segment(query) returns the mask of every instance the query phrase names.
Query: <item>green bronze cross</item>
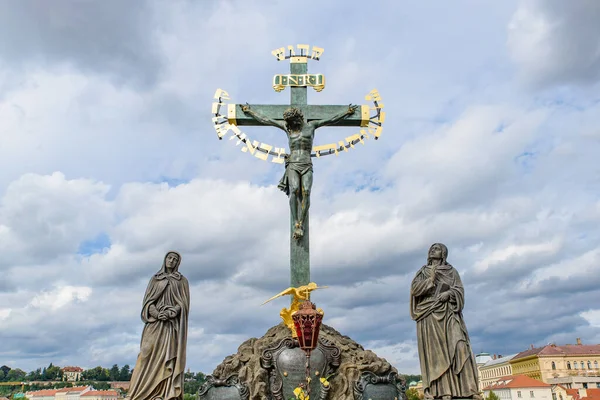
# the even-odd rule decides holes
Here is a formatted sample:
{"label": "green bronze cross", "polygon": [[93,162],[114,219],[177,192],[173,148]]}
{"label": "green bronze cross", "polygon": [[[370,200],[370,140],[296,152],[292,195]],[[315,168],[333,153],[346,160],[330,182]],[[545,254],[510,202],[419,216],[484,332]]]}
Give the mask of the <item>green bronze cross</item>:
{"label": "green bronze cross", "polygon": [[[289,105],[257,105],[227,104],[227,115],[220,115],[220,109],[229,98],[226,92],[218,89],[215,98],[219,101],[213,104],[213,120],[220,140],[231,129],[234,134],[230,139],[238,139],[237,144],[244,143],[243,151],[248,152],[265,161],[271,154],[273,162],[286,164],[286,171],[278,187],[290,197],[290,257],[291,287],[296,288],[310,283],[309,218],[310,192],[312,185],[312,157],[318,157],[345,151],[372,135],[377,139],[381,132],[384,115],[377,91],[372,91],[366,98],[374,101],[375,107],[344,105],[307,105],[307,89],[309,85],[320,92],[325,86],[325,77],[320,74],[309,75],[307,66],[308,60],[318,60],[324,49],[313,47],[309,56],[309,45],[297,45],[298,55],[292,46],[278,49],[272,52],[279,61],[290,60],[290,75],[276,75],[273,80],[273,88],[279,92],[290,86],[291,97]],[[274,148],[270,145],[250,140],[237,126],[273,126],[285,131],[289,139],[290,154],[284,153],[284,148]],[[321,126],[363,127],[359,134],[355,134],[333,144],[313,146],[314,132]],[[370,110],[375,110],[376,114],[370,117]]]}

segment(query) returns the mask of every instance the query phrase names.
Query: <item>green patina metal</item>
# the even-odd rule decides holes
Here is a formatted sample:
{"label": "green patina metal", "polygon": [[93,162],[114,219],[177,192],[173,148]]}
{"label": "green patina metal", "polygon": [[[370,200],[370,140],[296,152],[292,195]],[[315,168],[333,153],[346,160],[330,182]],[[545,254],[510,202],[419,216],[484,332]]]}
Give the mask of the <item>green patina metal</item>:
{"label": "green patina metal", "polygon": [[[307,122],[315,120],[324,120],[348,110],[349,105],[308,105],[307,96],[307,85],[290,86],[290,105],[251,105],[251,109],[268,118],[279,121],[283,121],[283,112],[291,106],[301,109]],[[290,238],[290,262],[291,286],[296,287],[307,285],[310,281],[310,258],[309,235],[309,211],[304,222],[304,235],[299,239]],[[235,105],[235,124],[239,126],[262,126],[265,125],[242,111],[242,105]],[[331,125],[332,126],[357,127],[361,126],[362,120],[360,111]],[[290,74],[295,75],[307,75],[307,60],[305,57],[304,62],[290,62]],[[293,217],[290,215],[290,230],[293,235],[295,227]],[[319,84],[319,78],[315,78]]]}
{"label": "green patina metal", "polygon": [[[305,118],[308,122],[316,120],[321,120],[340,113],[348,109],[348,105],[304,105],[302,108],[304,112]],[[267,117],[274,120],[283,121],[283,112],[291,106],[289,105],[252,105],[252,108],[260,112]],[[259,125],[255,119],[248,115],[242,113],[242,105],[236,104],[236,116],[235,120],[237,126],[255,126]],[[343,127],[357,127],[361,126],[361,116],[358,112],[328,126]],[[305,89],[307,88],[293,87],[291,89],[292,93],[297,89]]]}

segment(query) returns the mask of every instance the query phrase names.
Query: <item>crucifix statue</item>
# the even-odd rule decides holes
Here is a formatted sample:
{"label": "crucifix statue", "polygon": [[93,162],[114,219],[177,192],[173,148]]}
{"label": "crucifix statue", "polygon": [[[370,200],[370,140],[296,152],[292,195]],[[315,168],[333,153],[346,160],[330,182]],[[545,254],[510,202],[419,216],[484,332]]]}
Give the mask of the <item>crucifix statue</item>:
{"label": "crucifix statue", "polygon": [[[291,98],[290,105],[257,105],[225,104],[229,97],[226,91],[218,89],[215,95],[216,102],[212,106],[213,121],[220,140],[230,131],[234,132],[230,139],[237,139],[237,144],[243,144],[242,151],[247,152],[265,161],[271,156],[274,163],[285,164],[285,173],[277,186],[289,196],[290,208],[290,257],[291,287],[295,288],[310,284],[309,233],[309,218],[310,196],[313,181],[312,158],[347,151],[371,136],[378,140],[385,116],[378,92],[374,89],[365,98],[374,102],[373,108],[367,105],[309,105],[307,101],[307,87],[313,87],[318,93],[325,88],[325,77],[321,74],[307,74],[308,59],[318,61],[323,52],[322,48],[313,46],[309,55],[310,45],[297,45],[295,50],[293,46],[282,47],[271,52],[279,61],[290,60],[290,74],[278,74],[273,79],[273,88],[279,92],[290,86]],[[273,126],[286,132],[288,138],[289,154],[282,148],[252,140],[238,128],[241,126]],[[362,127],[359,133],[348,136],[344,140],[317,146],[313,145],[315,130],[323,126]],[[227,114],[221,114],[220,109],[227,106]],[[375,111],[374,115],[370,115],[371,111]]]}
{"label": "crucifix statue", "polygon": [[283,191],[289,196],[291,217],[292,217],[293,229],[292,237],[297,240],[301,239],[305,233],[303,228],[310,204],[310,193],[313,181],[313,174],[311,152],[312,152],[315,130],[320,127],[333,124],[355,113],[358,106],[350,105],[346,111],[326,119],[306,122],[302,111],[296,107],[289,108],[283,114],[284,123],[269,118],[251,109],[249,105],[243,105],[242,111],[251,116],[259,123],[276,127],[286,132],[288,137],[290,153],[285,160],[285,173],[277,187]]}

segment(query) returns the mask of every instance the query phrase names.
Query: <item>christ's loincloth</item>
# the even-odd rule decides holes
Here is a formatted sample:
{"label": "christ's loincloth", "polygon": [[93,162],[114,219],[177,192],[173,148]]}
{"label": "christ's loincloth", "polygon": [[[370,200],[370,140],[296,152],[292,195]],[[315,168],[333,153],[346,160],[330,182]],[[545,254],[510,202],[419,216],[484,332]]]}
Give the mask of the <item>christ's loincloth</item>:
{"label": "christ's loincloth", "polygon": [[289,185],[289,179],[288,172],[290,169],[298,173],[300,177],[309,172],[313,171],[312,161],[290,162],[286,159],[285,164],[285,172],[278,185],[278,188],[284,192],[289,196],[290,192]]}

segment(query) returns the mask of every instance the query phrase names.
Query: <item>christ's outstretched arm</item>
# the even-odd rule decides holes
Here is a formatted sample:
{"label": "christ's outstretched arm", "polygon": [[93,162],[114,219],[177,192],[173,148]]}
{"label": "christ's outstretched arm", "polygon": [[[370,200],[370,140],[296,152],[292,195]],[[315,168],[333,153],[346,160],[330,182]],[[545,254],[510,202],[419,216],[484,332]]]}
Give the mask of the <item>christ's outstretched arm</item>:
{"label": "christ's outstretched arm", "polygon": [[256,120],[262,124],[269,126],[273,126],[286,131],[286,128],[284,124],[278,121],[268,118],[261,114],[256,112],[250,108],[250,107],[247,103],[244,105],[242,105],[242,111],[247,114],[251,116]]}
{"label": "christ's outstretched arm", "polygon": [[314,126],[315,129],[324,126],[331,125],[352,115],[356,112],[358,106],[350,104],[347,110],[344,112],[327,119],[317,120],[309,122]]}

